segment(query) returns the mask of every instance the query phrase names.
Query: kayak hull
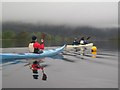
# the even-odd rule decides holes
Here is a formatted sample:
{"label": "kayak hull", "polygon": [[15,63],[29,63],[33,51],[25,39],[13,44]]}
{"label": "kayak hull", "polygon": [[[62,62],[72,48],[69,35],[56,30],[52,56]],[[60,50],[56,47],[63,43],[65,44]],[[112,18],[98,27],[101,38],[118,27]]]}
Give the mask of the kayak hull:
{"label": "kayak hull", "polygon": [[67,45],[65,49],[69,49],[67,50],[72,49],[83,49],[81,48],[91,49],[93,45],[93,43],[88,43],[90,44],[80,45]]}
{"label": "kayak hull", "polygon": [[44,52],[40,54],[30,53],[1,53],[0,55],[2,58],[2,60],[7,59],[27,59],[32,58],[30,59],[34,58],[32,59],[36,58],[40,58],[51,57],[56,55],[62,52],[64,49],[66,45],[63,46],[55,49],[45,50],[42,51]]}

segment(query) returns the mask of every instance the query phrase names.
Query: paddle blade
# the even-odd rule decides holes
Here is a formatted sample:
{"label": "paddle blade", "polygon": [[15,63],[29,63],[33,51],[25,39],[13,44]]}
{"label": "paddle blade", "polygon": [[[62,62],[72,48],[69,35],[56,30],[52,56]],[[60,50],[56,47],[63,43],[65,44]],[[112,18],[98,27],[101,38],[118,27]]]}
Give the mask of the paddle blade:
{"label": "paddle blade", "polygon": [[43,39],[45,39],[46,35],[46,34],[42,32],[41,37]]}

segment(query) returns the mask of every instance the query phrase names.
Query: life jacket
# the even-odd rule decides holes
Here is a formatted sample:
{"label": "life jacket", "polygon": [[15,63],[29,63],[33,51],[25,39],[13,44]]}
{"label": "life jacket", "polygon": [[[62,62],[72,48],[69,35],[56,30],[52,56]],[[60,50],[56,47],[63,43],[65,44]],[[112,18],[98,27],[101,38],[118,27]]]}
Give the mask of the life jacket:
{"label": "life jacket", "polygon": [[31,42],[30,44],[29,42],[28,50],[29,48],[29,52],[34,53],[38,53],[40,49],[43,50],[44,50],[44,43],[39,44],[38,42]]}
{"label": "life jacket", "polygon": [[97,54],[97,47],[95,46],[94,45],[91,49],[92,54]]}
{"label": "life jacket", "polygon": [[83,45],[85,44],[83,39],[82,41],[81,39],[80,44]]}
{"label": "life jacket", "polygon": [[31,42],[31,44],[30,42],[28,48],[30,53],[33,53],[34,51],[34,49],[33,44],[35,44]]}
{"label": "life jacket", "polygon": [[36,41],[33,45],[34,49],[34,53],[39,53],[40,50],[43,49],[41,45],[42,44],[40,44],[37,42]]}
{"label": "life jacket", "polygon": [[36,47],[35,48],[36,44],[34,46],[34,43],[29,43],[29,44],[28,48],[30,53],[38,53],[39,50],[40,49]]}
{"label": "life jacket", "polygon": [[37,42],[36,41],[33,45],[34,49],[35,48],[41,49],[41,45]]}

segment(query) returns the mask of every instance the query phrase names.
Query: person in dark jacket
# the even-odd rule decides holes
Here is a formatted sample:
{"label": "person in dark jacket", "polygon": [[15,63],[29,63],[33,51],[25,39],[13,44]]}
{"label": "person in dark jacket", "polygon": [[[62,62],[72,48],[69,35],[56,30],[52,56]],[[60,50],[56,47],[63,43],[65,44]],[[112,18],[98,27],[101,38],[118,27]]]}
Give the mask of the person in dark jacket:
{"label": "person in dark jacket", "polygon": [[79,45],[79,43],[77,39],[78,38],[75,38],[72,44],[73,45]]}

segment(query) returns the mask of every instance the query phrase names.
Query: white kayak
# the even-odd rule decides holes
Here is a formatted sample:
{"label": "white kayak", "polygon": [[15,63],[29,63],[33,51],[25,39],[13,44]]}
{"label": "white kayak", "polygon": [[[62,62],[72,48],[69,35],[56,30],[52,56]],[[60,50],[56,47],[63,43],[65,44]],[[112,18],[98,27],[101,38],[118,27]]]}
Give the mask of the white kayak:
{"label": "white kayak", "polygon": [[42,51],[44,52],[40,54],[30,53],[0,53],[0,57],[2,57],[2,60],[7,59],[23,59],[36,58],[40,58],[51,57],[56,55],[62,52],[64,49],[66,45],[63,46],[55,49],[45,50]]}
{"label": "white kayak", "polygon": [[69,50],[70,49],[83,49],[81,48],[91,49],[93,45],[93,43],[88,43],[90,44],[80,45],[67,45],[65,49]]}

